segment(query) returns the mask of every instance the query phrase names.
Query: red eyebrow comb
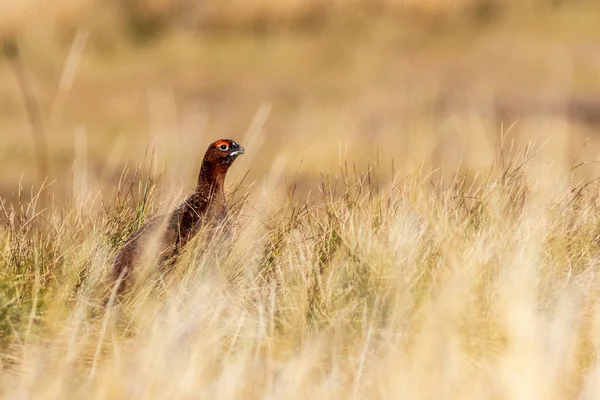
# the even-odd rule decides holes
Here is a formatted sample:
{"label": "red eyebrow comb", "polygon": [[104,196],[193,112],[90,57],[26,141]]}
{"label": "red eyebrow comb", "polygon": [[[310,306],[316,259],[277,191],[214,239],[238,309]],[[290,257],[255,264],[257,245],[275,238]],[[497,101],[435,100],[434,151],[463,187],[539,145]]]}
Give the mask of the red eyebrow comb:
{"label": "red eyebrow comb", "polygon": [[225,140],[220,140],[215,143],[215,147],[218,147],[224,144],[228,146],[230,145],[229,141]]}

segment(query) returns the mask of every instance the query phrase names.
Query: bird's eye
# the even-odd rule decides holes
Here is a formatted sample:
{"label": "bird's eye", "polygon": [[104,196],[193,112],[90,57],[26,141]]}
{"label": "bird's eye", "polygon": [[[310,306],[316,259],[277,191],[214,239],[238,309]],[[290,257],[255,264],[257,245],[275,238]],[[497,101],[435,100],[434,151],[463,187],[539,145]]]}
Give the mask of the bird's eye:
{"label": "bird's eye", "polygon": [[224,151],[228,149],[228,146],[225,144],[221,144],[219,147],[220,149]]}

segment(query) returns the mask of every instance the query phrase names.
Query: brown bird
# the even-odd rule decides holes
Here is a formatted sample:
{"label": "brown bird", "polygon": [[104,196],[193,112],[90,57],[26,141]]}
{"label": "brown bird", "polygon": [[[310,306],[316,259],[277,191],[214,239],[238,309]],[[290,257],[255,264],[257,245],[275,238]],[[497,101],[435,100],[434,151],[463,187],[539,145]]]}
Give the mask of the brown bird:
{"label": "brown bird", "polygon": [[[116,256],[112,266],[112,276],[114,284],[118,285],[117,294],[124,292],[130,283],[132,271],[149,244],[150,240],[153,236],[157,238],[156,248],[159,267],[163,267],[177,256],[185,245],[197,234],[201,227],[209,223],[224,223],[227,217],[227,208],[224,190],[224,181],[228,170],[237,157],[245,152],[243,147],[232,140],[222,139],[211,144],[204,155],[195,191],[167,217],[156,217],[147,222],[129,237]],[[165,232],[160,232],[161,227]]]}

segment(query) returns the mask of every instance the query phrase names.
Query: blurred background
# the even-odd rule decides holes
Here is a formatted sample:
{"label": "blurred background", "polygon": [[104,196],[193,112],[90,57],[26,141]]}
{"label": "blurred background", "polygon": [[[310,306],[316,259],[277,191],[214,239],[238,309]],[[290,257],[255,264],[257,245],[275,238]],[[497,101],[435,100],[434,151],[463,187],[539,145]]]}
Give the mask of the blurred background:
{"label": "blurred background", "polygon": [[493,164],[499,137],[517,144],[535,140],[541,145],[538,162],[588,163],[592,170],[600,150],[600,2],[588,0],[82,0],[0,0],[0,198],[14,199],[22,186],[26,195],[47,176],[54,199],[61,202],[74,194],[109,195],[120,179],[133,180],[138,167],[144,173],[158,173],[169,189],[186,190],[192,187],[206,145],[219,138],[233,138],[248,150],[231,171],[235,181],[248,173],[248,182],[261,179],[276,165],[282,175],[297,182],[303,194],[314,189],[321,174],[335,174],[344,159],[363,171],[379,159],[381,170],[399,172],[420,166],[473,169]]}

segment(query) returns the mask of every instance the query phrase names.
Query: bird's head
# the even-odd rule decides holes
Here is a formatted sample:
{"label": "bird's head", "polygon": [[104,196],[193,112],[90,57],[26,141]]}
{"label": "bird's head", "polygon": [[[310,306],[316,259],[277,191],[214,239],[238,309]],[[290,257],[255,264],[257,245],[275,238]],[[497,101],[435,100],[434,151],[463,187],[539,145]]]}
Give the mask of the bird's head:
{"label": "bird's head", "polygon": [[211,144],[208,148],[205,155],[205,161],[208,161],[216,165],[223,165],[230,166],[233,162],[240,154],[244,154],[245,151],[243,147],[234,141],[229,139],[221,139]]}

